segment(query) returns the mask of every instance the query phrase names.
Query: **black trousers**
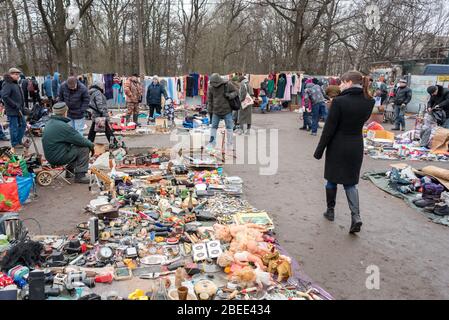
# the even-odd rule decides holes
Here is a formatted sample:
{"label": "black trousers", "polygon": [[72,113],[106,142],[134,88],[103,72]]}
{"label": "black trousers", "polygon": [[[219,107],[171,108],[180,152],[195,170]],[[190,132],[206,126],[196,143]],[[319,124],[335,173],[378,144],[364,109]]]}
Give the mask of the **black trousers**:
{"label": "black trousers", "polygon": [[150,111],[150,118],[154,118],[154,114],[155,110],[158,114],[161,114],[162,110],[162,106],[157,104],[151,104],[149,105]]}
{"label": "black trousers", "polygon": [[[88,136],[88,140],[91,140],[89,141],[94,142],[96,137],[95,126],[95,121],[92,121],[92,124],[89,131]],[[112,130],[110,126],[108,120],[106,123],[105,132],[108,142],[111,143],[111,139],[114,135]]]}
{"label": "black trousers", "polygon": [[89,148],[76,146],[72,146],[72,148],[77,150],[76,151],[77,157],[71,162],[67,164],[67,169],[71,172],[76,174],[77,175],[82,175],[87,173],[88,171],[89,159],[90,152]]}
{"label": "black trousers", "polygon": [[39,94],[40,93],[34,93],[32,96],[33,105],[37,103],[41,103],[41,98]]}

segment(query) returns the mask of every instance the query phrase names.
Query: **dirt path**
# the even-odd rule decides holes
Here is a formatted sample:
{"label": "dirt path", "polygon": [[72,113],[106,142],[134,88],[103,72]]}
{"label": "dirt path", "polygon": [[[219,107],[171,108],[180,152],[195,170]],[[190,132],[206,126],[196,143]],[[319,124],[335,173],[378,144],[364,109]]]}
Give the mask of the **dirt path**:
{"label": "dirt path", "polygon": [[[281,113],[263,115],[255,114],[253,122],[257,127],[279,129],[279,172],[273,176],[259,176],[259,167],[255,165],[238,166],[230,165],[226,169],[229,174],[241,176],[245,182],[245,196],[257,207],[268,211],[275,218],[277,237],[292,256],[297,259],[308,275],[338,299],[428,299],[449,298],[449,272],[447,268],[449,235],[449,228],[431,222],[401,201],[386,194],[367,181],[361,181],[360,188],[362,217],[365,224],[362,233],[356,237],[348,235],[350,216],[343,190],[338,194],[337,214],[335,223],[328,222],[321,216],[325,206],[323,171],[324,161],[317,161],[311,156],[319,139],[298,130],[297,114]],[[34,217],[41,223],[43,234],[57,234],[70,232],[76,224],[87,219],[82,209],[92,198],[86,186],[57,186],[38,190],[39,199],[26,207],[21,214],[23,218]],[[169,136],[148,136],[136,138],[125,138],[129,146],[169,146]],[[381,282],[379,290],[368,290],[365,285],[367,277],[366,268],[371,265],[379,266]],[[362,171],[385,169],[390,162],[366,158]],[[32,220],[26,223],[34,232],[39,231]],[[413,166],[420,168],[427,164],[414,161]]]}

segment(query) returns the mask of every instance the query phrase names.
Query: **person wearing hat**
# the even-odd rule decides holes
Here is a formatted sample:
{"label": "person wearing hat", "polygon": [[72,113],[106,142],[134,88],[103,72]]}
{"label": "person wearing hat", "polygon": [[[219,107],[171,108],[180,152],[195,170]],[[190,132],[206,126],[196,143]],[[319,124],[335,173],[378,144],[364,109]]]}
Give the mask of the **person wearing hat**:
{"label": "person wearing hat", "polygon": [[162,101],[161,97],[163,96],[167,101],[168,97],[167,92],[164,86],[160,83],[159,78],[156,74],[153,78],[152,83],[148,87],[146,97],[146,101],[148,106],[150,110],[149,116],[148,123],[154,120],[154,114],[155,110],[160,115],[162,111],[162,104],[161,106]]}
{"label": "person wearing hat", "polygon": [[89,107],[90,99],[86,86],[78,80],[76,76],[70,76],[67,81],[62,84],[59,91],[59,102],[65,102],[68,107],[68,117],[73,128],[82,136],[84,131],[85,121],[85,113]]}
{"label": "person wearing hat", "polygon": [[89,108],[92,112],[92,123],[91,127],[89,131],[88,138],[91,142],[94,142],[96,135],[96,122],[98,118],[105,118],[104,129],[107,139],[110,143],[114,142],[111,140],[114,136],[112,130],[109,124],[109,116],[107,100],[106,96],[104,94],[104,86],[102,82],[96,82],[89,88],[90,102]]}
{"label": "person wearing hat", "polygon": [[4,105],[9,125],[11,141],[11,145],[14,149],[23,148],[22,140],[26,129],[26,120],[24,115],[25,111],[25,100],[24,95],[19,83],[21,72],[18,68],[11,68],[8,73],[4,75],[4,82],[1,89],[1,95]]}
{"label": "person wearing hat", "polygon": [[142,86],[139,81],[139,77],[138,74],[133,74],[133,76],[127,79],[125,83],[124,90],[126,98],[127,113],[126,118],[127,124],[130,120],[131,115],[134,123],[138,124],[139,106],[142,100],[142,96],[143,92]]}
{"label": "person wearing hat", "polygon": [[[427,92],[429,93],[430,97],[427,107],[429,113],[433,111],[435,109],[441,109],[445,111],[447,118],[449,115],[449,89],[443,87],[439,85],[434,85],[436,86],[432,86],[428,87]],[[446,124],[445,122],[442,127],[449,128],[449,120],[446,120]]]}
{"label": "person wearing hat", "polygon": [[405,121],[405,114],[407,106],[410,102],[412,98],[412,91],[407,85],[407,79],[399,79],[399,83],[394,96],[393,101],[395,116],[395,127],[391,129],[394,131],[398,131],[400,130],[405,131],[406,124]]}
{"label": "person wearing hat", "polygon": [[53,166],[67,166],[68,173],[65,178],[70,178],[73,172],[75,176],[75,183],[86,184],[90,182],[86,175],[88,171],[89,157],[89,151],[94,151],[94,144],[80,135],[77,130],[70,125],[71,119],[67,118],[69,109],[65,102],[59,102],[53,106],[53,115],[47,123],[44,131],[42,140],[43,148],[46,160]]}

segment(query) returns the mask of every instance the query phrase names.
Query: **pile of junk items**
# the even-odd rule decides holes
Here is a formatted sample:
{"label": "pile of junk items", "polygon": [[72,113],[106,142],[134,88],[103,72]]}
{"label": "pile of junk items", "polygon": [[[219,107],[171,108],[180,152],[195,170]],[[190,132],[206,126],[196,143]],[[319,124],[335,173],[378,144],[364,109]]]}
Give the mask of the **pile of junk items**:
{"label": "pile of junk items", "polygon": [[426,216],[433,222],[444,225],[449,226],[449,170],[434,166],[427,166],[419,170],[416,169],[407,164],[402,163],[390,164],[390,170],[379,172],[371,172],[365,173],[363,178],[372,182],[379,188],[388,193],[403,200],[412,207]]}
{"label": "pile of junk items", "polygon": [[201,161],[203,155],[196,151],[185,155],[177,151],[178,158],[170,157],[170,149],[142,148],[134,151],[120,149],[102,154],[91,166],[91,191],[96,197],[86,205],[86,221],[79,223],[73,234],[63,236],[47,235],[31,235],[18,215],[11,213],[2,217],[0,233],[0,299],[61,300],[333,300],[332,296],[312,281],[302,272],[297,261],[291,258],[275,238],[273,221],[267,212],[256,209],[242,197],[243,181],[240,177],[227,176],[219,162]]}
{"label": "pile of junk items", "polygon": [[449,161],[449,130],[437,125],[427,118],[431,117],[426,115],[423,120],[417,119],[417,123],[414,129],[397,135],[384,129],[383,126],[375,122],[369,124],[365,129],[365,153],[374,159],[410,161],[434,161],[445,162]]}

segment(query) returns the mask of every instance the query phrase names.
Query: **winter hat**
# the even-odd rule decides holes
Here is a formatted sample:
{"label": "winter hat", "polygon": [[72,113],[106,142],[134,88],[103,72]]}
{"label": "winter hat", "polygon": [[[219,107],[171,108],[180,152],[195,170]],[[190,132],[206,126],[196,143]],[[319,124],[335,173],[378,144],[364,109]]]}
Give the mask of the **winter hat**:
{"label": "winter hat", "polygon": [[437,90],[438,88],[435,86],[432,86],[428,87],[427,91],[430,95],[434,94]]}
{"label": "winter hat", "polygon": [[159,77],[156,75],[153,76],[153,81],[156,80],[158,82],[160,82]]}
{"label": "winter hat", "polygon": [[57,104],[53,105],[53,112],[55,115],[59,115],[62,116],[68,111],[68,107],[67,106],[64,102],[59,102],[61,103],[55,103]]}
{"label": "winter hat", "polygon": [[20,73],[18,74],[22,73],[19,69],[15,68],[10,68],[8,72],[9,74],[18,73]]}
{"label": "winter hat", "polygon": [[407,85],[407,80],[405,79],[400,79],[399,82],[402,83],[406,83]]}
{"label": "winter hat", "polygon": [[104,90],[104,84],[100,81],[95,81],[93,85],[94,86],[95,86],[101,89],[102,90]]}

